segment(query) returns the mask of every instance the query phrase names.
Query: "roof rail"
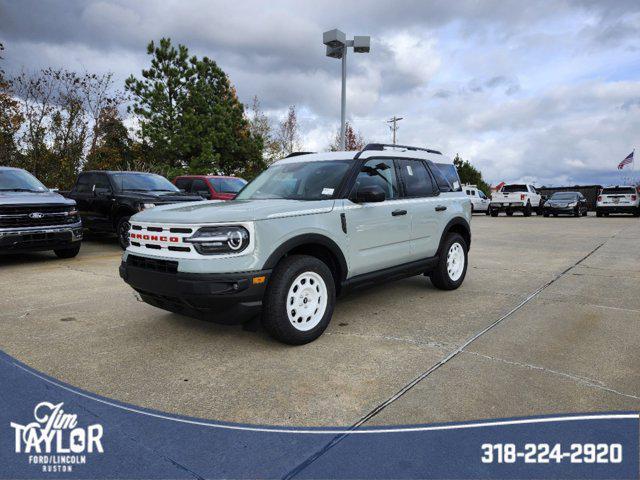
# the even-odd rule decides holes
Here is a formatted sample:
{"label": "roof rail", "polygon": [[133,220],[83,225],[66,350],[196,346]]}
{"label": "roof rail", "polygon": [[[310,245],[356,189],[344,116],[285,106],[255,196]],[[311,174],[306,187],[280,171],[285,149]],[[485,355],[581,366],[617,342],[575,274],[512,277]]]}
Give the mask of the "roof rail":
{"label": "roof rail", "polygon": [[392,144],[376,143],[370,143],[365,146],[362,151],[374,150],[381,151],[385,149],[385,147],[394,148],[398,148],[413,151],[423,151],[434,154],[442,155],[443,154],[439,151],[431,149],[412,146]]}
{"label": "roof rail", "polygon": [[288,158],[303,155],[317,153],[315,152],[292,152],[285,157],[283,158]]}

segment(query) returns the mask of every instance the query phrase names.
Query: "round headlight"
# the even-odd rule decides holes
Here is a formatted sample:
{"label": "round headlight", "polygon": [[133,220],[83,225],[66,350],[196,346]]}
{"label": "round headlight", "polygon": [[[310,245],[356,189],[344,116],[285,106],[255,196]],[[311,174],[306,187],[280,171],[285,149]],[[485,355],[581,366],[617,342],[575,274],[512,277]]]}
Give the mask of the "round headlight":
{"label": "round headlight", "polygon": [[249,233],[247,229],[241,226],[217,226],[213,227],[203,227],[197,230],[194,235],[188,238],[184,239],[185,242],[192,243],[199,254],[208,255],[238,253],[246,249],[249,244]]}

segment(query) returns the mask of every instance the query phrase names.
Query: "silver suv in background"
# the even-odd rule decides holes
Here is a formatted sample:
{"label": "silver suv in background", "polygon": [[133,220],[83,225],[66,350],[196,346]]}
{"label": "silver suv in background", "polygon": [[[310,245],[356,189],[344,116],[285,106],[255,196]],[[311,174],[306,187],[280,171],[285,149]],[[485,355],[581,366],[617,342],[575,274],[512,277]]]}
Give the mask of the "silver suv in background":
{"label": "silver suv in background", "polygon": [[352,289],[414,275],[427,275],[438,289],[453,290],[462,285],[467,269],[467,255],[471,242],[471,204],[441,153],[427,149],[370,144],[361,151],[292,155],[273,164],[242,190],[233,201],[211,201],[157,207],[131,216],[130,245],[124,254],[120,270],[121,277],[139,293],[142,300],[159,308],[224,323],[238,323],[260,316],[267,331],[278,340],[291,344],[306,344],[321,335],[331,319],[336,297]]}

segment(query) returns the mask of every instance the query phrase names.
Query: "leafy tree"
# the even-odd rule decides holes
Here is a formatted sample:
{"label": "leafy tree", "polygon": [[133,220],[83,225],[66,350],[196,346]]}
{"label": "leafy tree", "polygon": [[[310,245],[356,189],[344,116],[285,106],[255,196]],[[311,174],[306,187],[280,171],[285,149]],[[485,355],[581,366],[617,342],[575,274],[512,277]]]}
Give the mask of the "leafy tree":
{"label": "leafy tree", "polygon": [[[360,132],[356,132],[350,122],[346,122],[345,127],[345,150],[350,151],[358,151],[363,149],[366,144],[365,140]],[[330,151],[337,151],[341,150],[340,139],[340,129],[338,129],[333,142],[330,146]]]}
{"label": "leafy tree", "polygon": [[303,149],[299,133],[296,109],[294,105],[290,105],[285,117],[279,125],[275,135],[274,156],[276,158],[282,158],[292,153]]}
{"label": "leafy tree", "polygon": [[148,44],[147,53],[152,56],[150,68],[142,71],[142,80],[131,76],[125,81],[125,87],[133,96],[132,111],[139,117],[141,138],[152,150],[155,159],[153,168],[171,175],[187,172],[197,174],[214,173],[253,176],[264,167],[261,152],[263,147],[262,138],[253,134],[244,113],[244,109],[226,75],[213,60],[206,57],[199,59],[195,56],[190,57],[187,47],[183,45],[173,46],[169,38],[163,38],[157,46],[153,41]]}
{"label": "leafy tree", "polygon": [[[0,67],[0,165],[11,165],[18,161],[19,157],[19,153],[16,143],[16,136],[23,122],[23,118],[20,112],[18,103],[12,96],[11,84],[4,76],[4,72]],[[0,52],[4,51],[4,46],[0,42]]]}
{"label": "leafy tree", "polygon": [[116,108],[110,107],[105,107],[99,114],[94,127],[94,132],[93,145],[88,155],[84,166],[84,170],[127,170],[133,159],[132,152],[132,142],[127,129],[124,125]]}
{"label": "leafy tree", "polygon": [[462,184],[474,184],[487,195],[490,195],[491,191],[490,186],[483,180],[481,172],[474,167],[471,163],[462,159],[457,153],[453,161],[458,171]]}

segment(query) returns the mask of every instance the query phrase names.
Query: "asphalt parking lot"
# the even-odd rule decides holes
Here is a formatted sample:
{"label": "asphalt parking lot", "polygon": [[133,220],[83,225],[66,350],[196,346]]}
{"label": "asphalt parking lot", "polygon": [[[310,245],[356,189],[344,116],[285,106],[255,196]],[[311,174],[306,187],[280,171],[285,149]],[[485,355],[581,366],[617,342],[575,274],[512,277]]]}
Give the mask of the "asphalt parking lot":
{"label": "asphalt parking lot", "polygon": [[125,402],[173,413],[243,423],[289,425],[409,424],[570,412],[640,409],[640,220],[629,217],[597,218],[591,215],[585,218],[497,217],[474,216],[469,274],[460,290],[449,292],[436,290],[425,277],[417,277],[371,289],[339,300],[331,326],[319,340],[302,347],[289,347],[271,340],[263,330],[255,332],[203,322],[158,310],[139,301],[135,293],[117,276],[121,252],[114,239],[88,238],[78,258],[62,261],[47,253],[0,257],[0,349],[30,366],[80,388]]}

